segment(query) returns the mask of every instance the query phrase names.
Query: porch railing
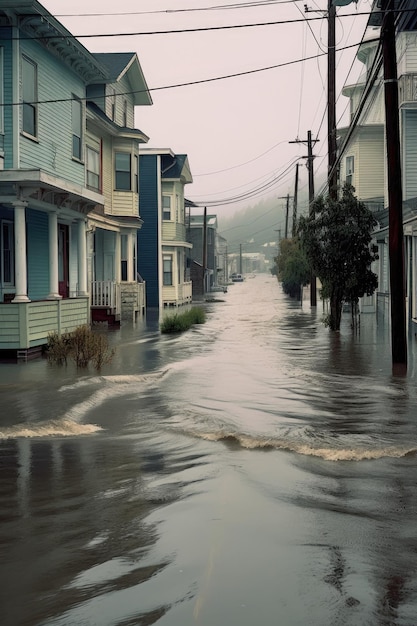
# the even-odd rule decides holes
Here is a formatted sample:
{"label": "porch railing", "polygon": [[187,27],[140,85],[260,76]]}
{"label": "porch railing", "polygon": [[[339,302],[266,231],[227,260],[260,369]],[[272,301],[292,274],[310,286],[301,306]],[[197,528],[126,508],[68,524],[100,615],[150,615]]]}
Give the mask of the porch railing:
{"label": "porch railing", "polygon": [[112,281],[93,281],[91,284],[91,307],[98,307],[114,309],[118,309],[118,295],[117,284]]}

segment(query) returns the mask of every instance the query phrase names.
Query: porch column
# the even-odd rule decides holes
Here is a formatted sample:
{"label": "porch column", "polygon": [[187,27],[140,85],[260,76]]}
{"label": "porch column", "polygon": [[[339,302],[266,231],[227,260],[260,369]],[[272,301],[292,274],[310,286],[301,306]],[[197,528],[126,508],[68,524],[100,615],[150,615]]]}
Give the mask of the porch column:
{"label": "porch column", "polygon": [[58,227],[57,214],[54,210],[53,212],[48,213],[49,248],[49,293],[47,297],[48,300],[55,300],[63,298],[59,293],[58,252]]}
{"label": "porch column", "polygon": [[15,244],[15,281],[16,293],[12,303],[26,302],[30,301],[27,294],[27,265],[26,242],[26,227],[25,210],[28,202],[20,201],[13,202],[14,210]]}
{"label": "porch column", "polygon": [[87,283],[87,257],[86,234],[86,224],[84,219],[79,219],[78,222],[78,296],[88,296]]}
{"label": "porch column", "polygon": [[116,231],[115,236],[115,271],[114,276],[117,283],[121,283],[121,233]]}
{"label": "porch column", "polygon": [[127,269],[127,281],[132,282],[136,280],[136,275],[134,274],[133,263],[133,251],[134,253],[133,245],[133,241],[132,232],[129,232],[127,236],[128,246]]}

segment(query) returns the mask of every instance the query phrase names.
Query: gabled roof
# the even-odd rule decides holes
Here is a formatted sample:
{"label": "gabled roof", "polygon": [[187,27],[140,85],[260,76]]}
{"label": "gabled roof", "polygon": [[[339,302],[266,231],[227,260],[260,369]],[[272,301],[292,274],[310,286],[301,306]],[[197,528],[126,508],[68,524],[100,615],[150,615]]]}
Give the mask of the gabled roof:
{"label": "gabled roof", "polygon": [[16,20],[18,28],[29,37],[35,39],[39,45],[45,48],[63,62],[87,84],[100,83],[105,82],[107,78],[107,71],[95,56],[90,52],[37,0],[0,0],[0,17],[11,24]]}
{"label": "gabled roof", "polygon": [[193,181],[188,161],[188,157],[184,154],[176,155],[163,154],[161,157],[161,178],[165,180],[168,179],[178,179],[185,183],[190,183]]}
{"label": "gabled roof", "polygon": [[[191,215],[190,217],[189,226],[199,228],[204,225],[204,215]],[[206,215],[206,223],[207,227],[216,228],[217,230],[217,215]]]}
{"label": "gabled roof", "polygon": [[139,129],[120,126],[113,121],[93,102],[87,101],[86,105],[87,111],[91,115],[91,119],[98,121],[101,127],[104,127],[109,134],[113,136],[126,137],[137,139],[138,142],[146,143],[149,139],[149,137]]}
{"label": "gabled roof", "polygon": [[152,99],[136,52],[119,52],[117,53],[95,53],[93,55],[100,64],[107,69],[108,74],[108,78],[105,82],[109,84],[120,81],[125,75],[127,76],[131,87],[135,105],[152,105]]}

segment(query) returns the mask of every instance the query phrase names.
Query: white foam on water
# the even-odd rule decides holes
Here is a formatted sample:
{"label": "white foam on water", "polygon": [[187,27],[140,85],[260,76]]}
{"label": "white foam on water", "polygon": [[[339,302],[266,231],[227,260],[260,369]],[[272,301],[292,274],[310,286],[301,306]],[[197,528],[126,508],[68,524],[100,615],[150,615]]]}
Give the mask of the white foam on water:
{"label": "white foam on water", "polygon": [[59,437],[70,437],[84,435],[90,435],[102,430],[99,426],[92,424],[80,424],[72,420],[63,418],[64,419],[51,420],[33,423],[23,423],[15,425],[11,427],[4,428],[0,432],[0,439],[30,438]]}
{"label": "white foam on water", "polygon": [[168,373],[168,369],[164,369],[151,374],[137,375],[119,375],[97,376],[81,379],[72,384],[62,386],[59,391],[63,392],[89,386],[106,384],[117,385],[124,385],[144,383],[146,384],[153,383],[161,379]]}
{"label": "white foam on water", "polygon": [[229,431],[223,429],[216,431],[200,431],[196,429],[187,429],[182,432],[187,435],[210,441],[217,441],[236,444],[245,449],[260,450],[284,450],[307,456],[319,457],[327,461],[354,461],[375,460],[383,458],[398,458],[417,453],[417,446],[408,446],[384,444],[379,446],[377,440],[370,446],[353,445],[349,447],[314,446],[304,442],[299,442],[289,439],[270,437],[265,437]]}

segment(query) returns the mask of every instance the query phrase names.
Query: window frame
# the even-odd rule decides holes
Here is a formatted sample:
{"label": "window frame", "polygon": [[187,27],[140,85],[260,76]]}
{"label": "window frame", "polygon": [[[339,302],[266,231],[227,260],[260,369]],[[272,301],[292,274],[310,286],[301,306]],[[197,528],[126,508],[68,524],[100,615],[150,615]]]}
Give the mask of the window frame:
{"label": "window frame", "polygon": [[134,179],[134,185],[133,189],[135,193],[139,193],[139,157],[135,153],[134,158],[134,173],[133,171]]}
{"label": "window frame", "polygon": [[[115,191],[132,191],[132,156],[130,152],[115,151],[114,156],[114,165],[115,187]],[[119,157],[129,157],[129,169],[121,169],[117,162]],[[121,185],[120,183],[121,179],[125,179],[129,181],[129,185],[128,188],[125,184]]]}
{"label": "window frame", "polygon": [[128,274],[127,276],[128,268],[128,236],[125,232],[120,235],[120,248],[121,270],[121,281],[125,283],[128,279]]}
{"label": "window frame", "polygon": [[[102,189],[101,184],[101,156],[100,151],[87,144],[86,149],[86,156],[85,160],[86,168],[86,184],[87,188],[100,193]],[[96,172],[90,168],[90,153],[94,153],[94,155],[97,155],[97,159],[98,171]],[[97,187],[89,182],[89,174],[97,177],[98,182]]]}
{"label": "window frame", "polygon": [[[72,143],[72,158],[80,162],[83,162],[83,105],[81,100],[76,95],[72,94],[71,107],[71,121]],[[79,120],[76,120],[75,104],[77,105],[77,109],[79,113]],[[75,150],[75,140],[77,140],[77,144],[78,150]]]}
{"label": "window frame", "polygon": [[[38,65],[33,61],[24,55],[22,53],[21,60],[21,89],[22,111],[21,123],[22,133],[29,138],[38,139],[38,107],[37,103],[38,97]],[[31,91],[31,94],[27,94],[29,82],[23,78],[25,64],[33,69],[33,83]],[[31,111],[31,127],[33,123],[33,128],[28,129],[26,126],[27,111]],[[29,97],[26,99],[26,95]]]}
{"label": "window frame", "polygon": [[[162,217],[163,221],[172,221],[172,195],[162,193]],[[164,206],[164,201],[166,200],[170,201],[169,202],[169,206]]]}
{"label": "window frame", "polygon": [[[9,288],[15,286],[15,256],[14,233],[14,223],[12,220],[2,219],[0,222],[0,238],[1,260],[1,269],[0,278],[2,285]],[[5,245],[6,241],[4,227],[6,224],[9,228],[7,242],[8,246]],[[5,267],[9,265],[9,276],[5,277]],[[9,253],[9,257],[6,263],[5,254],[7,250]],[[6,280],[6,278],[10,278],[10,280]]]}
{"label": "window frame", "polygon": [[[163,286],[173,286],[173,258],[172,254],[167,254],[163,255]],[[166,263],[170,264],[169,265],[167,271],[166,268]]]}
{"label": "window frame", "polygon": [[345,160],[346,169],[346,173],[345,182],[348,184],[352,184],[353,177],[354,171],[354,155],[348,155],[350,156],[346,156],[346,162]]}

